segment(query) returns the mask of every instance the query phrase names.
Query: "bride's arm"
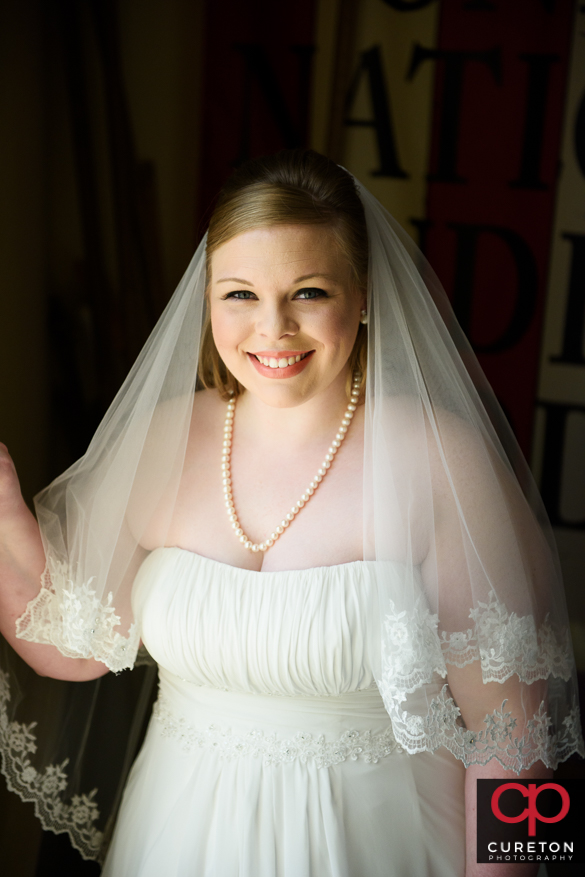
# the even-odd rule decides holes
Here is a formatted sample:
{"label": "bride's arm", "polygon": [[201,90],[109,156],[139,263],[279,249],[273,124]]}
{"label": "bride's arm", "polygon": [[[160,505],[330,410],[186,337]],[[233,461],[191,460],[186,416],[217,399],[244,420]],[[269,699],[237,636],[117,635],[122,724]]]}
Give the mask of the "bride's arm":
{"label": "bride's arm", "polygon": [[[440,422],[441,435],[450,454],[448,479],[440,455],[431,453],[434,458],[434,547],[423,564],[423,577],[429,582],[438,580],[442,599],[432,609],[438,613],[440,626],[447,631],[464,631],[472,624],[468,609],[481,597],[472,590],[486,586],[473,583],[469,565],[479,558],[490,565],[484,572],[505,596],[508,609],[521,616],[533,613],[537,616],[545,613],[540,595],[546,593],[547,550],[538,527],[514,480],[497,457],[491,458],[468,430],[460,428],[456,418],[447,416]],[[448,685],[468,730],[479,732],[486,731],[485,717],[499,712],[506,700],[505,710],[517,721],[514,733],[521,737],[527,731],[523,724],[535,714],[546,695],[546,682],[536,680],[530,684],[522,683],[514,672],[505,682],[484,682],[479,660],[460,668],[448,664]],[[478,779],[548,779],[553,773],[539,761],[520,773],[505,769],[495,757],[486,764],[469,766],[466,771],[465,790],[466,829],[466,877],[533,877],[538,871],[538,864],[482,864],[476,862],[476,791]],[[527,602],[522,575],[530,580],[532,602]],[[527,565],[523,572],[519,571],[518,557],[522,557]],[[515,585],[515,568],[519,582]]]}
{"label": "bride's arm", "polygon": [[[484,684],[481,677],[481,670],[477,664],[472,664],[462,669],[449,668],[449,683],[451,692],[460,709],[467,728],[474,730],[485,729],[484,717],[500,709],[506,699],[506,710],[521,718],[526,707],[528,713],[536,711],[542,691],[538,681],[529,688],[528,703],[521,703],[521,694],[517,679],[513,677],[503,683],[495,682]],[[466,868],[465,877],[535,877],[539,868],[539,863],[477,863],[477,779],[502,779],[502,782],[533,779],[543,780],[552,778],[553,772],[540,761],[535,762],[529,769],[518,772],[506,769],[493,757],[486,765],[468,765],[465,775]],[[519,721],[518,731],[522,732]]]}
{"label": "bride's arm", "polygon": [[103,663],[90,659],[66,658],[53,646],[25,641],[16,637],[16,620],[24,613],[29,602],[38,594],[42,572],[45,566],[45,557],[37,521],[23,500],[15,468],[6,446],[0,443],[0,631],[11,646],[38,674],[64,680],[83,681],[103,676],[109,670]]}

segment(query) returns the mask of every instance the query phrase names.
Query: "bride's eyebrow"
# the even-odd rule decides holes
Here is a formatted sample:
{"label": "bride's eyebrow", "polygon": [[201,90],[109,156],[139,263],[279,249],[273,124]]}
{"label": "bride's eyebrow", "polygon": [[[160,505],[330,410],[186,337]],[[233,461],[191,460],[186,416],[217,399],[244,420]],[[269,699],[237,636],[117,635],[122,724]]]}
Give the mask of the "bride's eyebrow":
{"label": "bride's eyebrow", "polygon": [[[325,273],[311,273],[297,278],[293,281],[293,285],[297,284],[312,278],[322,278],[331,280],[335,280],[335,276]],[[251,287],[253,287],[254,283],[241,278],[230,277],[217,280],[217,283],[229,282],[233,282]]]}
{"label": "bride's eyebrow", "polygon": [[296,284],[313,278],[322,278],[331,280],[335,281],[335,277],[332,275],[324,273],[313,273],[304,275],[296,279],[292,284]]}

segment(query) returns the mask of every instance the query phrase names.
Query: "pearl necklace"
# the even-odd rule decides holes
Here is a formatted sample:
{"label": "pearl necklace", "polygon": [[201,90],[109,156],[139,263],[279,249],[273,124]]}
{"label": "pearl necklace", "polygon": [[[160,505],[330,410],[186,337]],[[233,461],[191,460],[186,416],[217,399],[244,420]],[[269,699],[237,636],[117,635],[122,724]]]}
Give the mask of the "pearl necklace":
{"label": "pearl necklace", "polygon": [[238,520],[232,493],[232,484],[230,463],[235,405],[235,399],[230,399],[228,404],[225,423],[221,466],[224,498],[228,516],[236,536],[245,548],[255,553],[267,551],[278,539],[315,492],[330,468],[346,434],[357,407],[361,380],[358,375],[354,374],[350,401],[345,412],[339,429],[316,475],[295,505],[265,541],[258,543],[253,543],[244,532]]}

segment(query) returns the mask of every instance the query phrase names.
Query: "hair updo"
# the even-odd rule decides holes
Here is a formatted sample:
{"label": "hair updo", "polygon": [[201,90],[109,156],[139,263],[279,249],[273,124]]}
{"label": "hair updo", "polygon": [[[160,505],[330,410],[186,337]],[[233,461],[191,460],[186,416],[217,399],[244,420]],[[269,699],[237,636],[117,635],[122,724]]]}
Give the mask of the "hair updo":
{"label": "hair updo", "polygon": [[[329,159],[312,150],[295,149],[248,161],[235,171],[221,191],[209,224],[206,254],[208,280],[211,275],[211,256],[221,245],[243,232],[279,225],[323,225],[329,227],[338,244],[340,252],[348,259],[357,291],[366,288],[368,265],[368,240],[364,210],[353,179],[349,173]],[[243,389],[221,360],[213,339],[208,311],[203,331],[198,375],[204,387],[217,388],[224,399],[241,393]],[[362,388],[365,381],[367,357],[367,328],[360,324],[354,346],[349,358],[348,395],[352,376],[356,370],[362,375]]]}

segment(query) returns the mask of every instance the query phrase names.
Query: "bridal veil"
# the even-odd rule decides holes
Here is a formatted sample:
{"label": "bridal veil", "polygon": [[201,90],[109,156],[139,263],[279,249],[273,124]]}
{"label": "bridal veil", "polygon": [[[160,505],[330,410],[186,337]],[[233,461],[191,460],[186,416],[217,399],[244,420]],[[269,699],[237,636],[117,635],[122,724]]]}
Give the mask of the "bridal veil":
{"label": "bridal veil", "polygon": [[[368,364],[365,394],[364,517],[364,558],[401,571],[400,575],[379,575],[379,596],[371,631],[376,679],[398,741],[409,753],[445,747],[466,765],[496,760],[517,772],[539,760],[552,767],[575,752],[583,753],[571,641],[557,556],[547,518],[529,471],[506,420],[454,316],[443,290],[421,253],[371,194],[356,182],[366,217],[369,241],[368,314]],[[64,683],[39,678],[12,654],[5,654],[0,677],[0,740],[8,785],[26,800],[33,800],[44,827],[69,832],[75,846],[88,858],[100,858],[149,704],[152,668],[121,674],[136,664],[140,634],[133,622],[130,597],[135,574],[145,556],[142,540],[154,512],[170,526],[182,471],[198,377],[199,348],[205,315],[205,238],[200,244],[182,280],[82,458],[34,498],[48,564],[40,591],[17,624],[20,638],[55,645],[65,656],[98,658],[117,674],[89,683]]]}

